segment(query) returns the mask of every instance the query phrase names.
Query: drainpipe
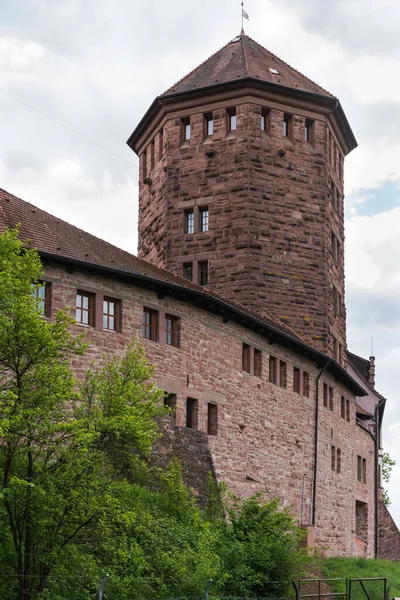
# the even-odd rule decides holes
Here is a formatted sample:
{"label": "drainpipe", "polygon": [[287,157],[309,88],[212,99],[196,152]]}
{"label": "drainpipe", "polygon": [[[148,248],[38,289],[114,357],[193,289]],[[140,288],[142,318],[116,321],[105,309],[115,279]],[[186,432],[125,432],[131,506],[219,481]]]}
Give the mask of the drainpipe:
{"label": "drainpipe", "polygon": [[376,429],[374,438],[375,446],[375,467],[374,488],[375,486],[374,495],[375,510],[374,513],[374,528],[375,532],[374,551],[374,557],[378,559],[378,547],[379,525],[379,517],[378,513],[379,499],[378,485],[379,455],[380,445],[381,412],[381,408],[385,406],[386,400],[382,399],[375,407],[375,425]]}
{"label": "drainpipe", "polygon": [[312,506],[312,516],[311,525],[315,526],[316,514],[316,497],[317,477],[318,455],[318,444],[319,422],[319,381],[321,377],[326,370],[328,366],[332,361],[330,357],[320,371],[316,379],[315,396],[315,428],[314,451],[314,464],[313,483]]}

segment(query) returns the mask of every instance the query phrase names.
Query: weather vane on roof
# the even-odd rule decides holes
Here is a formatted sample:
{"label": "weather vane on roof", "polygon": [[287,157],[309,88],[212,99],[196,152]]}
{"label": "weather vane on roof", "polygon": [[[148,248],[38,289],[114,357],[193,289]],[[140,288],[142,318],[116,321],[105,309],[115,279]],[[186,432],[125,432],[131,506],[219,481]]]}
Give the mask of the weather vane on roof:
{"label": "weather vane on roof", "polygon": [[244,3],[242,0],[241,4],[242,10],[242,25],[241,34],[244,34],[244,19],[249,20],[249,16],[245,10],[244,9]]}

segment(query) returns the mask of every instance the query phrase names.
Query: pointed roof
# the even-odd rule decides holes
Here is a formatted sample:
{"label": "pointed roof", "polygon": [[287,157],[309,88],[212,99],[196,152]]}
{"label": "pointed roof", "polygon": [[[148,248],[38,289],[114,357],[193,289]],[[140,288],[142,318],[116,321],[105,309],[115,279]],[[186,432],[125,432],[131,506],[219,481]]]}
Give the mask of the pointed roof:
{"label": "pointed roof", "polygon": [[302,74],[245,34],[240,34],[165,92],[162,96],[166,96],[188,92],[216,85],[250,78],[310,93],[322,95],[330,98],[334,96]]}

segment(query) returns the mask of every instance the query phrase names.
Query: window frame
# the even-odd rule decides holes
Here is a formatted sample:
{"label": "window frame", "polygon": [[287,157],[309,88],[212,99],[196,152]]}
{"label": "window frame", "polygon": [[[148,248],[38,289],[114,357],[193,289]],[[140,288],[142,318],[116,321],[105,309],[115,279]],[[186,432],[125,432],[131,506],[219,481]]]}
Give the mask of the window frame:
{"label": "window frame", "polygon": [[[214,132],[214,123],[213,112],[208,112],[203,114],[203,116],[204,130],[203,135],[205,139],[210,138],[211,138]],[[210,123],[211,125],[211,133],[210,130]]]}
{"label": "window frame", "polygon": [[282,360],[279,360],[279,386],[283,389],[287,389],[287,362]]}
{"label": "window frame", "polygon": [[218,436],[218,405],[214,403],[208,403],[207,408],[207,434],[211,436]]}
{"label": "window frame", "polygon": [[[95,295],[96,294],[79,289],[76,292],[75,320],[79,324],[88,327],[94,327],[95,323]],[[78,296],[88,299],[88,307],[86,310],[82,305],[78,307]],[[88,314],[88,323],[85,323],[82,319],[78,320],[77,317],[77,312],[79,309],[81,312],[81,318],[85,312]]]}
{"label": "window frame", "polygon": [[[103,330],[111,331],[120,332],[120,327],[121,305],[121,301],[117,299],[106,296],[103,296],[102,307],[102,326]],[[110,304],[110,303],[114,304],[114,314],[110,313],[104,313],[104,303]],[[106,317],[108,321],[110,316],[114,319],[114,328],[106,327],[104,325],[104,318]]]}
{"label": "window frame", "polygon": [[260,119],[260,127],[261,131],[267,134],[271,133],[270,132],[270,126],[271,110],[266,108],[262,108],[261,110]]}
{"label": "window frame", "polygon": [[293,392],[294,392],[300,395],[302,390],[301,381],[301,369],[297,367],[293,366]]}
{"label": "window frame", "polygon": [[[39,314],[47,318],[51,318],[51,283],[43,280],[39,280],[35,285],[34,293],[37,304],[37,307]],[[43,288],[45,294],[41,295],[40,292]]]}
{"label": "window frame", "polygon": [[251,346],[245,343],[242,343],[242,370],[243,372],[247,372],[249,375],[251,372]]}
{"label": "window frame", "polygon": [[[193,262],[186,262],[188,263],[183,263],[182,269],[183,268],[182,274],[183,278],[187,280],[188,281],[193,282]],[[189,273],[190,270],[190,277],[187,276]]]}
{"label": "window frame", "polygon": [[188,235],[193,235],[195,232],[195,214],[193,209],[185,209],[184,214],[184,233]]}
{"label": "window frame", "polygon": [[200,232],[204,233],[209,231],[209,208],[208,206],[204,206],[199,208],[199,226]]}
{"label": "window frame", "polygon": [[226,109],[227,119],[227,129],[228,133],[237,131],[237,112],[236,107],[230,107]]}
{"label": "window frame", "polygon": [[305,134],[305,141],[314,147],[315,139],[315,121],[312,119],[307,118],[306,117],[304,126]]}
{"label": "window frame", "polygon": [[[144,339],[155,342],[158,342],[158,324],[159,312],[151,308],[144,306],[142,314],[142,339]],[[145,315],[150,315],[150,323],[147,323],[145,319]],[[150,332],[148,336],[146,332]]]}
{"label": "window frame", "polygon": [[187,142],[186,143],[190,142],[191,136],[191,122],[190,115],[189,117],[185,117],[181,118],[181,142],[183,143]]}
{"label": "window frame", "polygon": [[305,397],[309,398],[310,396],[310,375],[307,371],[303,371],[302,391],[302,396]]}
{"label": "window frame", "polygon": [[186,428],[197,430],[198,428],[198,400],[191,397],[186,397]]}
{"label": "window frame", "polygon": [[269,355],[269,382],[275,385],[278,385],[278,358],[272,355]]}
{"label": "window frame", "polygon": [[256,348],[254,348],[253,353],[253,370],[254,376],[262,378],[262,351]]}
{"label": "window frame", "polygon": [[[164,317],[164,344],[170,346],[178,348],[180,347],[180,335],[179,337],[180,329],[180,318],[165,312]],[[169,327],[170,324],[173,327]],[[172,342],[169,341],[171,338]]]}
{"label": "window frame", "polygon": [[203,287],[208,286],[209,282],[209,267],[208,260],[203,260],[205,261],[199,261],[198,264],[198,284]]}
{"label": "window frame", "polygon": [[293,137],[293,115],[289,113],[284,113],[283,116],[283,137],[287,138],[288,139],[292,139]]}

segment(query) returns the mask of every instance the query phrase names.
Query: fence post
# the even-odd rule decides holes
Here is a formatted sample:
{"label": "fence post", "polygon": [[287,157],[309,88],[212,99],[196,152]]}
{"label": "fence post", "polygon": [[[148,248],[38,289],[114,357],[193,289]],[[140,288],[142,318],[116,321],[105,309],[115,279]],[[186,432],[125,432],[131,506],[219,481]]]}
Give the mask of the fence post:
{"label": "fence post", "polygon": [[105,585],[109,578],[109,576],[110,575],[106,574],[102,581],[98,594],[98,600],[102,600],[103,596],[103,590]]}
{"label": "fence post", "polygon": [[209,591],[211,587],[214,582],[213,579],[210,579],[207,583],[206,589],[205,592],[205,600],[208,600],[209,595]]}

